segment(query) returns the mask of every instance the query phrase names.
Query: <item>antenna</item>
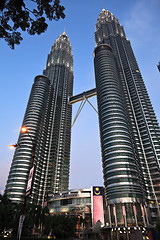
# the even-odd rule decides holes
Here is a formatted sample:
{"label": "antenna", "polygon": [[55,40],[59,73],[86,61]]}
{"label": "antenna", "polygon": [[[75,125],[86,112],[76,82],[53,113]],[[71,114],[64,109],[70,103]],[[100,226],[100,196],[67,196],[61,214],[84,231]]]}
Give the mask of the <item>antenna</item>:
{"label": "antenna", "polygon": [[104,9],[103,0],[102,1],[102,9]]}
{"label": "antenna", "polygon": [[66,30],[66,25],[64,26],[64,30],[63,34],[66,34],[65,28]]}

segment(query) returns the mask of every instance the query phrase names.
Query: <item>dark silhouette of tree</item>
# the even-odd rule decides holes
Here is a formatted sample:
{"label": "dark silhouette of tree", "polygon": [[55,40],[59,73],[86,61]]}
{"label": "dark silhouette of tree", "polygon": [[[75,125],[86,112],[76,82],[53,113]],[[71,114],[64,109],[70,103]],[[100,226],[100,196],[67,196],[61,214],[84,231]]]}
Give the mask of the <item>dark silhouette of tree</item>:
{"label": "dark silhouette of tree", "polygon": [[31,35],[39,34],[39,35],[47,30],[48,25],[46,22],[47,19],[52,21],[53,20],[58,20],[61,18],[65,18],[64,10],[65,10],[64,6],[60,5],[60,0],[23,0],[0,0],[0,38],[4,38],[8,45],[14,50],[15,44],[18,45],[23,39],[21,35],[21,31],[27,31]]}
{"label": "dark silhouette of tree", "polygon": [[160,217],[158,217],[156,223],[156,228],[155,228],[160,234]]}
{"label": "dark silhouette of tree", "polygon": [[26,205],[25,214],[24,212],[25,217],[24,224],[23,223],[22,237],[31,237],[33,233],[33,229],[38,229],[41,231],[42,235],[48,236],[48,235],[51,230],[51,217],[49,211],[49,210],[47,207],[43,208],[42,206],[38,205],[31,204],[27,203]]}
{"label": "dark silhouette of tree", "polygon": [[[43,237],[47,236],[52,233],[52,236],[56,236],[56,238],[67,239],[70,237],[75,237],[76,227],[77,224],[79,220],[77,217],[66,216],[62,215],[55,215],[51,216],[47,207],[43,208],[42,206],[31,204],[27,202],[25,206],[25,212],[23,212],[25,216],[25,217],[22,230],[22,238],[25,237],[32,237],[33,235],[33,229],[39,230],[39,231]],[[19,219],[22,214],[22,210],[24,206],[24,204],[20,204],[14,203],[9,200],[5,194],[4,195],[0,195],[0,236],[4,230],[12,229],[12,238],[16,238],[18,229]]]}
{"label": "dark silhouette of tree", "polygon": [[77,223],[79,219],[76,217],[67,216],[61,215],[54,215],[56,216],[52,216],[52,232],[56,237],[57,238],[64,239],[68,239],[70,237],[75,237],[76,227]]}
{"label": "dark silhouette of tree", "polygon": [[13,229],[13,234],[15,234],[16,235],[18,227],[19,218],[21,209],[22,206],[17,204],[11,203],[11,202],[4,193],[3,197],[1,194],[0,197],[0,233],[4,231],[4,229]]}

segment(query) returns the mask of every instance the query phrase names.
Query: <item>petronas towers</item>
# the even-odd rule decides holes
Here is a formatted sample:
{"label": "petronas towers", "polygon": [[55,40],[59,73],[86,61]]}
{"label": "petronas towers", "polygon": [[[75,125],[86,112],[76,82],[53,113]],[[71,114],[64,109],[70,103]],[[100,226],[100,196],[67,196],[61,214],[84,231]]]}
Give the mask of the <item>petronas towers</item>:
{"label": "petronas towers", "polygon": [[[154,220],[159,213],[160,197],[160,129],[150,100],[137,63],[129,40],[127,40],[124,30],[115,16],[104,8],[97,19],[95,36],[96,46],[94,53],[95,76],[98,107],[104,182],[106,201],[108,216],[107,222],[112,226],[132,224],[136,225],[142,221],[145,227],[150,220]],[[17,146],[12,163],[6,187],[6,192],[11,200],[18,201],[22,201],[25,193],[30,165],[33,146],[35,147],[34,165],[35,169],[32,194],[32,201],[42,205],[45,193],[56,193],[68,189],[69,177],[70,155],[71,129],[72,107],[69,103],[69,99],[72,95],[73,89],[73,59],[71,46],[67,35],[64,33],[58,37],[53,46],[47,60],[46,68],[43,73],[35,78],[22,125],[28,128],[28,134],[20,133]]]}
{"label": "petronas towers", "polygon": [[103,167],[104,181],[108,210],[113,218],[112,220],[115,224],[124,222],[124,216],[127,222],[136,224],[142,222],[145,226],[149,221],[148,212],[150,212],[150,216],[153,220],[159,214],[160,194],[160,129],[150,100],[130,43],[127,39],[123,28],[113,14],[103,9],[99,16],[97,21],[95,34],[96,46],[94,53],[95,73],[98,105],[102,155]]}
{"label": "petronas towers", "polygon": [[72,109],[68,101],[69,96],[72,96],[73,86],[73,62],[72,49],[69,40],[65,32],[59,36],[52,47],[50,54],[48,56],[46,67],[42,75],[35,77],[28,103],[22,126],[27,127],[29,134],[21,132],[18,141],[18,145],[15,151],[6,187],[7,196],[14,201],[23,201],[24,197],[30,168],[31,156],[33,152],[33,146],[35,149],[33,165],[35,166],[34,178],[31,197],[33,202],[40,204],[43,204],[45,193],[57,193],[68,188],[69,180],[70,154],[71,125]]}

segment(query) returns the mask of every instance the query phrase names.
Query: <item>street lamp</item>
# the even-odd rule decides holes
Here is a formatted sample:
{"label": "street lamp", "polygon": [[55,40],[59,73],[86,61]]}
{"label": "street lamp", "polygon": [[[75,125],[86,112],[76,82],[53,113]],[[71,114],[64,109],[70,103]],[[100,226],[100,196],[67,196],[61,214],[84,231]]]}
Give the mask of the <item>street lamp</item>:
{"label": "street lamp", "polygon": [[[28,129],[24,126],[20,128],[22,133],[27,133],[30,138],[32,142],[32,156],[31,160],[29,173],[27,185],[24,199],[24,203],[21,216],[20,217],[18,231],[19,240],[20,240],[22,230],[23,222],[25,217],[24,213],[25,213],[26,204],[26,200],[29,195],[30,195],[32,191],[32,187],[34,174],[34,168],[33,164],[35,153],[35,143],[34,143],[32,138],[28,131]],[[12,149],[18,147],[16,146],[20,146],[17,142],[16,144],[12,144],[8,147]]]}
{"label": "street lamp", "polygon": [[28,130],[27,128],[23,126],[22,128],[21,126],[21,132],[25,133],[29,131]]}
{"label": "street lamp", "polygon": [[[28,131],[28,128],[24,126],[21,127],[21,132],[23,133],[27,133],[30,138],[32,142],[32,157],[31,161],[30,168],[32,168],[35,155],[35,145],[31,136]],[[13,149],[17,147],[17,146],[21,146],[17,143],[16,144],[12,144],[8,147],[11,149]]]}
{"label": "street lamp", "polygon": [[12,144],[8,147],[11,149],[13,149],[17,147],[19,145],[17,144]]}
{"label": "street lamp", "polygon": [[30,138],[32,142],[32,158],[30,166],[31,169],[33,167],[33,163],[35,155],[35,145],[31,136],[28,131],[28,129],[24,126],[22,127],[21,128],[21,132],[23,133],[27,133]]}

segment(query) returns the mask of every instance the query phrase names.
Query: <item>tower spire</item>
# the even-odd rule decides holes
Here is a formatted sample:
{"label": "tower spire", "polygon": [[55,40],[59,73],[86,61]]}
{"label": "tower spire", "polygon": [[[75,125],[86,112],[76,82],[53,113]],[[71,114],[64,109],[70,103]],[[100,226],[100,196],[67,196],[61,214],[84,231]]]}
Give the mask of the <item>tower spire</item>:
{"label": "tower spire", "polygon": [[65,24],[63,34],[66,34],[65,28],[66,30],[66,26]]}
{"label": "tower spire", "polygon": [[103,0],[102,1],[102,11],[104,9]]}

